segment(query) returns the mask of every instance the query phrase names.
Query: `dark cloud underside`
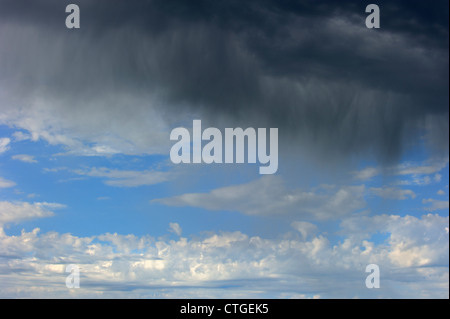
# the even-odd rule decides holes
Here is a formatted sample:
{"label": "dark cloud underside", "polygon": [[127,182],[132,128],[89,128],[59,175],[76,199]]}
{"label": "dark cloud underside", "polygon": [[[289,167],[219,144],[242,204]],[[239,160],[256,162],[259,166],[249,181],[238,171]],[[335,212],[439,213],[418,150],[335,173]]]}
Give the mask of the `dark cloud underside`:
{"label": "dark cloud underside", "polygon": [[[77,107],[79,114],[108,108],[96,102],[115,94],[127,94],[143,99],[158,96],[158,104],[133,103],[126,107],[126,125],[136,125],[148,108],[157,109],[169,123],[192,120],[180,116],[192,113],[213,125],[269,126],[279,127],[282,141],[293,142],[300,149],[306,145],[316,153],[341,156],[370,152],[383,159],[395,157],[402,152],[402,146],[425,135],[440,149],[448,153],[448,1],[378,1],[381,11],[381,30],[372,30],[365,27],[365,1],[99,1],[75,1],[81,7],[81,30],[67,30],[64,26],[66,1],[10,1],[0,0],[0,85],[6,91],[32,99],[36,95],[54,96],[64,101],[56,113],[63,115]],[[105,116],[124,118],[124,106],[110,105]]]}

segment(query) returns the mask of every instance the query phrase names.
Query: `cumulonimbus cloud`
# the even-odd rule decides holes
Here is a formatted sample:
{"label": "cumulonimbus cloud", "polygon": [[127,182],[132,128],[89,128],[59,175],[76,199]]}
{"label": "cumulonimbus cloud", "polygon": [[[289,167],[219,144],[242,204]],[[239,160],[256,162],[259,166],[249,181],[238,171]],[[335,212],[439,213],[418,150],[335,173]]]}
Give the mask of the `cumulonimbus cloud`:
{"label": "cumulonimbus cloud", "polygon": [[424,135],[439,150],[448,153],[448,23],[447,1],[436,1],[432,10],[422,2],[414,1],[399,8],[397,3],[384,2],[380,5],[383,14],[394,14],[396,19],[384,19],[381,30],[367,29],[364,24],[365,10],[349,1],[318,6],[308,1],[290,6],[274,1],[251,1],[244,3],[201,3],[191,7],[180,1],[171,2],[170,7],[162,1],[143,1],[138,4],[79,1],[83,20],[81,29],[68,31],[64,26],[64,4],[51,0],[33,1],[33,16],[24,15],[16,1],[2,0],[1,5],[1,49],[0,73],[2,113],[0,122],[30,131],[34,137],[61,144],[77,154],[125,153],[129,154],[162,153],[167,149],[168,129],[194,115],[214,125],[278,127],[283,141],[291,148],[332,158],[364,153],[381,158],[391,158],[401,154],[403,145]]}

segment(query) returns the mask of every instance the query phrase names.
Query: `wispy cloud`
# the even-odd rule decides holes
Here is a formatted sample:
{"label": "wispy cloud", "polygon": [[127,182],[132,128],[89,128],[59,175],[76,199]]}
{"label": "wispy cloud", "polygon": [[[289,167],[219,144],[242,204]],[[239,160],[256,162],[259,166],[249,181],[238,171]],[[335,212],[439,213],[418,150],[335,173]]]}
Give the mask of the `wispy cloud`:
{"label": "wispy cloud", "polygon": [[6,152],[8,150],[9,150],[10,139],[8,138],[0,138],[0,154]]}
{"label": "wispy cloud", "polygon": [[314,224],[308,222],[300,221],[295,221],[291,223],[291,226],[296,230],[302,235],[303,240],[306,240],[308,236],[314,235],[317,233],[318,229],[318,227]]}
{"label": "wispy cloud", "polygon": [[[361,181],[367,181],[381,174],[385,174],[391,176],[405,176],[410,175],[412,180],[400,181],[398,183],[406,185],[426,185],[432,182],[432,180],[439,183],[441,175],[438,173],[447,166],[449,162],[449,158],[447,156],[446,158],[429,160],[423,163],[406,162],[401,164],[389,167],[385,167],[382,169],[375,167],[367,167],[361,170],[352,172],[354,179]],[[428,175],[435,175],[433,176],[426,176]]]}
{"label": "wispy cloud", "polygon": [[177,223],[169,223],[170,231],[176,234],[176,235],[181,236],[182,232],[182,230],[181,226]]}
{"label": "wispy cloud", "polygon": [[447,210],[448,212],[449,208],[449,202],[447,199],[446,201],[433,199],[429,198],[430,199],[424,199],[423,198],[422,203],[428,205],[428,206],[424,209],[428,211]]}
{"label": "wispy cloud", "polygon": [[250,215],[274,215],[293,214],[318,219],[331,219],[341,217],[365,207],[365,202],[363,198],[365,186],[329,187],[319,188],[314,191],[306,191],[298,189],[288,190],[279,176],[266,176],[257,180],[244,184],[219,188],[206,193],[190,193],[172,197],[152,200],[151,203],[161,203],[170,206],[188,206],[214,210],[235,211]]}
{"label": "wispy cloud", "polygon": [[12,159],[17,160],[28,163],[37,163],[38,161],[34,159],[34,156],[23,154],[20,154],[12,156]]}
{"label": "wispy cloud", "polygon": [[449,164],[449,158],[447,157],[446,159],[434,161],[430,163],[419,165],[412,163],[406,163],[399,165],[395,171],[396,175],[429,175],[434,174],[440,171]]}
{"label": "wispy cloud", "polygon": [[417,196],[416,195],[412,190],[396,188],[394,187],[383,187],[375,188],[373,187],[369,189],[372,193],[380,197],[387,199],[401,200],[405,200],[409,198],[413,199]]}
{"label": "wispy cloud", "polygon": [[5,179],[1,177],[0,178],[0,188],[9,188],[15,186],[16,184],[15,182]]}
{"label": "wispy cloud", "polygon": [[380,170],[378,168],[374,167],[368,167],[358,171],[356,171],[352,173],[354,177],[356,180],[365,181],[369,180],[376,176],[380,174]]}
{"label": "wispy cloud", "polygon": [[97,197],[97,200],[102,201],[108,200],[112,199],[108,196],[99,196],[101,197]]}
{"label": "wispy cloud", "polygon": [[31,135],[22,131],[14,131],[12,135],[15,141],[20,142],[18,141],[22,141],[31,140],[32,139]]}
{"label": "wispy cloud", "polygon": [[173,172],[166,172],[150,170],[137,171],[131,170],[123,170],[111,169],[103,167],[94,167],[89,169],[82,169],[72,170],[73,173],[84,176],[101,178],[105,179],[105,184],[110,186],[123,187],[135,187],[147,185],[152,185],[168,181],[173,177]]}
{"label": "wispy cloud", "polygon": [[37,202],[33,203],[23,202],[18,202],[0,201],[0,227],[5,224],[10,222],[17,223],[26,220],[45,217],[53,216],[53,210],[58,209],[64,208],[65,205],[57,203]]}

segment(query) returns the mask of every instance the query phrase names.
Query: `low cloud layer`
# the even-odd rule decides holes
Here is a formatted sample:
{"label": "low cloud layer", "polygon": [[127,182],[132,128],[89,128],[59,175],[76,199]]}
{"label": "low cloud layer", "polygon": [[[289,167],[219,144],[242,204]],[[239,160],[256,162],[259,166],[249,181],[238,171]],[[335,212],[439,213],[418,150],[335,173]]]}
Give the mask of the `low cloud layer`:
{"label": "low cloud layer", "polygon": [[[267,239],[256,236],[252,237],[240,232],[209,233],[195,238],[179,238],[175,240],[158,240],[148,236],[139,237],[132,235],[105,234],[91,237],[81,237],[53,232],[41,233],[38,229],[15,236],[0,233],[0,276],[2,283],[1,296],[6,297],[115,297],[178,297],[205,298],[217,297],[288,298],[352,298],[356,297],[415,298],[448,298],[448,218],[430,214],[420,217],[387,215],[372,217],[354,217],[343,221],[341,227],[343,231],[353,230],[353,236],[347,236],[337,244],[332,244],[325,234],[318,233],[313,224],[293,223],[294,230],[282,239]],[[381,269],[383,290],[370,290],[365,287],[365,265],[377,263]],[[66,268],[67,264],[75,264],[81,269],[80,289],[69,289],[65,287]],[[369,239],[376,232],[387,233],[387,239],[377,245]],[[170,227],[180,236],[182,230],[173,222]],[[223,290],[223,286],[234,287]]]}

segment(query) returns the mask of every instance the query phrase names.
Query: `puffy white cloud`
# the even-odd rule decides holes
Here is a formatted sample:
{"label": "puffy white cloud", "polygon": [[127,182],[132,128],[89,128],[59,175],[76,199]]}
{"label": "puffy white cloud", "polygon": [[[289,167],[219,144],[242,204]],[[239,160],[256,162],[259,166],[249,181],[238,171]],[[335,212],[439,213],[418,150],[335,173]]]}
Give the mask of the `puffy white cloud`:
{"label": "puffy white cloud", "polygon": [[445,229],[448,225],[449,217],[442,217],[438,215],[429,214],[424,216],[420,219],[412,216],[398,217],[392,217],[388,224],[386,231],[391,234],[388,240],[390,246],[390,250],[388,255],[393,264],[403,267],[443,265],[448,264],[449,250],[448,234]]}
{"label": "puffy white cloud", "polygon": [[172,197],[152,200],[153,203],[160,203],[171,206],[190,206],[213,210],[237,211],[246,214],[253,215],[296,214],[318,219],[329,219],[344,216],[365,207],[365,202],[363,197],[365,189],[364,185],[358,186],[336,187],[320,187],[312,191],[304,191],[299,189],[291,190],[287,189],[279,176],[264,176],[252,182],[215,189],[207,193],[190,193]]}
{"label": "puffy white cloud", "polygon": [[[361,239],[346,235],[340,242],[334,243],[323,234],[317,234],[312,224],[296,223],[300,230],[308,229],[308,239],[289,237],[267,239],[238,232],[211,233],[193,237],[167,241],[157,240],[149,236],[107,234],[89,237],[80,237],[52,232],[41,234],[38,229],[15,236],[0,235],[0,278],[2,282],[1,297],[95,297],[226,297],[273,297],[286,298],[302,296],[306,298],[315,297],[391,297],[395,298],[426,297],[448,298],[448,222],[448,218],[430,214],[421,217],[385,215],[372,217],[356,215],[340,226],[347,231],[356,226],[371,230]],[[365,287],[365,266],[371,263],[377,263],[381,270],[382,289],[370,290]],[[81,275],[80,289],[75,291],[65,288],[65,266],[71,263],[80,267]],[[385,232],[389,234],[384,242],[370,241],[370,235],[375,232]]]}
{"label": "puffy white cloud", "polygon": [[448,231],[446,230],[449,220],[449,216],[443,217],[438,215],[428,214],[420,218],[408,215],[403,217],[397,215],[359,216],[349,218],[342,221],[341,226],[342,234],[348,234],[350,241],[364,241],[365,238],[369,238],[374,234],[386,234],[386,240],[376,248],[372,247],[370,248],[372,252],[376,249],[380,252],[379,258],[386,258],[387,261],[394,266],[405,267],[411,267],[448,265]]}

